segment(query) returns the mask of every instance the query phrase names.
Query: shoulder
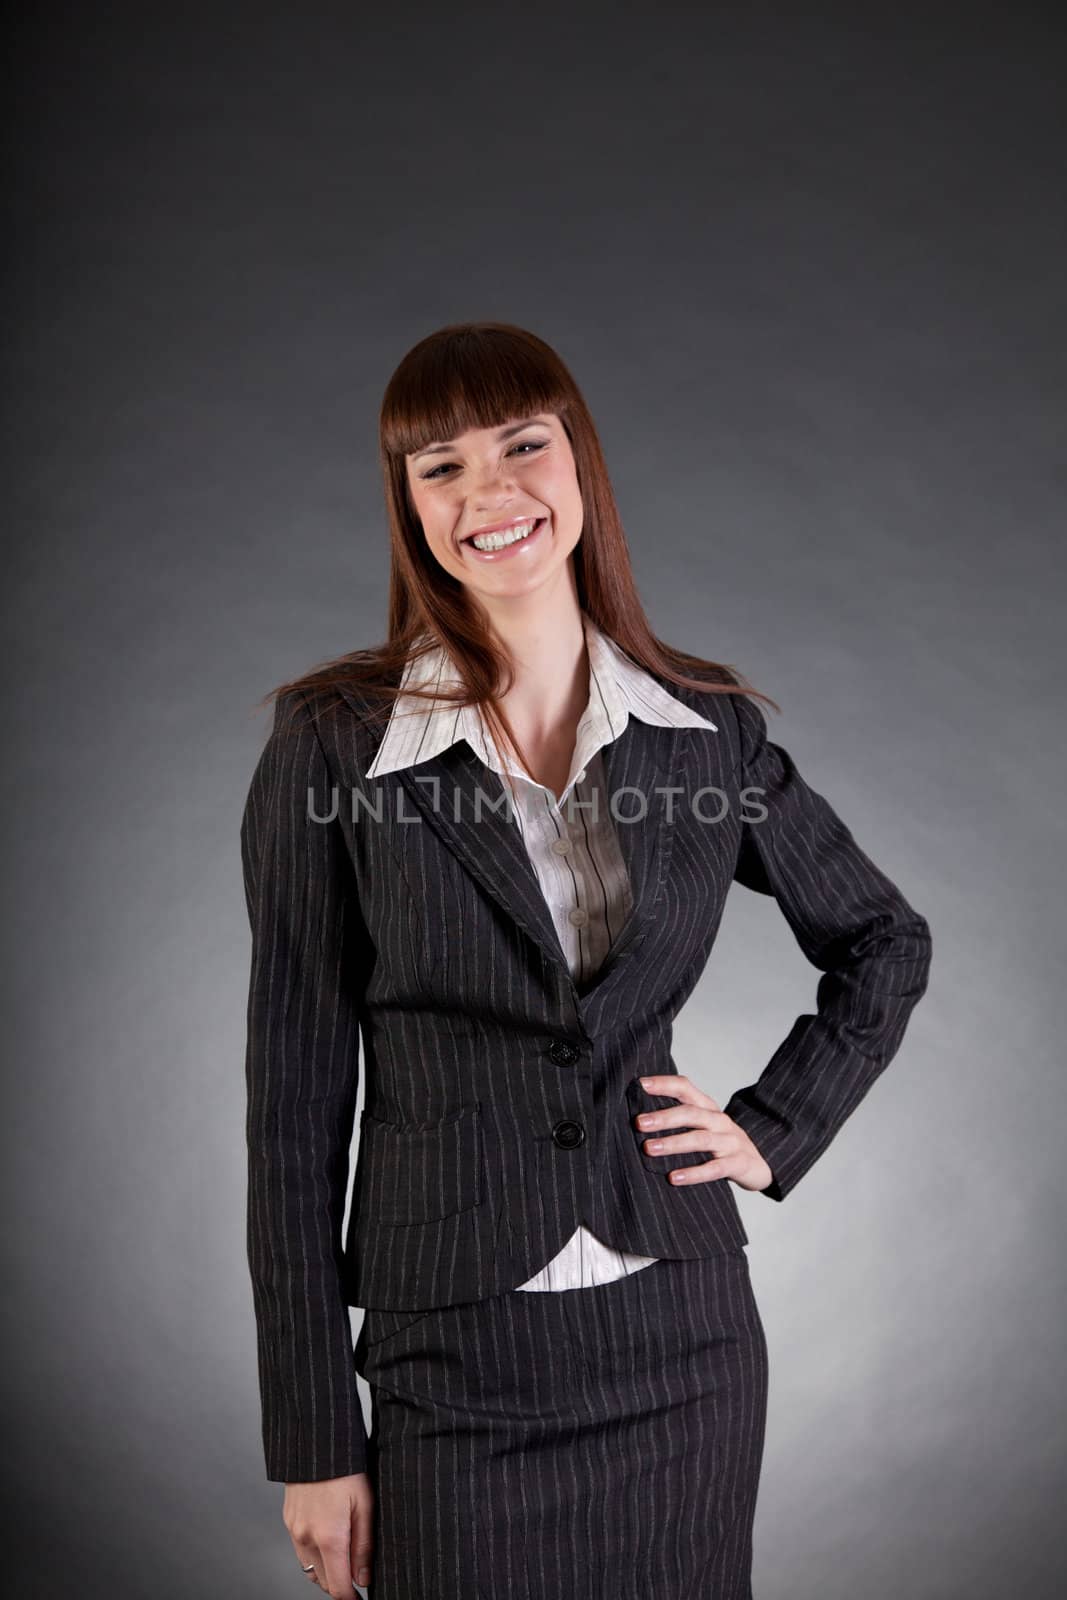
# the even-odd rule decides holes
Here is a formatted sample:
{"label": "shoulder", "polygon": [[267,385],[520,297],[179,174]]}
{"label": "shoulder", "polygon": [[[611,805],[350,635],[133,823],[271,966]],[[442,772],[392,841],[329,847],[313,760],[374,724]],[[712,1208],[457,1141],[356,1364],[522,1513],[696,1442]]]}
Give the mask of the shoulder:
{"label": "shoulder", "polygon": [[704,675],[710,687],[698,689],[676,684],[666,679],[660,679],[667,691],[682,703],[716,725],[717,734],[707,736],[716,739],[724,748],[722,753],[727,766],[738,776],[757,762],[766,743],[768,734],[766,715],[751,686],[744,685],[730,669],[723,667]]}
{"label": "shoulder", "polygon": [[396,697],[393,685],[368,687],[357,678],[335,677],[328,682],[301,686],[295,714],[296,725],[316,740],[323,760],[334,781],[346,786],[363,786],[363,778],[373,762],[389,724]]}
{"label": "shoulder", "polygon": [[654,673],[650,674],[666,692],[688,708],[706,717],[721,728],[725,724],[732,729],[736,722],[737,706],[748,698],[737,677],[727,667],[718,667],[699,674],[708,686],[701,688],[678,684],[664,674]]}

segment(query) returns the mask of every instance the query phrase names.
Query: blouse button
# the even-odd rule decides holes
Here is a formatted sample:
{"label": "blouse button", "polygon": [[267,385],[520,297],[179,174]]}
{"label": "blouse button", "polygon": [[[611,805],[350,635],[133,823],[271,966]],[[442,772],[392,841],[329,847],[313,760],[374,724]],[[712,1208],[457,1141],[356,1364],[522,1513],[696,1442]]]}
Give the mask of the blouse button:
{"label": "blouse button", "polygon": [[554,853],[561,856],[565,856],[571,852],[572,846],[569,839],[562,838],[558,838],[552,842],[551,848]]}
{"label": "blouse button", "polygon": [[577,927],[581,927],[585,926],[588,920],[588,914],[584,909],[576,907],[570,910],[568,914],[568,918],[571,924]]}

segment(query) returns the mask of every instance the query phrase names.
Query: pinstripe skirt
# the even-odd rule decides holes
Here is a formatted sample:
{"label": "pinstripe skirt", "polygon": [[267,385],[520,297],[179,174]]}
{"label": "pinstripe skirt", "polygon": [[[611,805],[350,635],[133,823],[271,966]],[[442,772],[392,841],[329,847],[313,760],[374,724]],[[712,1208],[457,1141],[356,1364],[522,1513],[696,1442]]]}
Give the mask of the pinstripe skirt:
{"label": "pinstripe skirt", "polygon": [[743,1247],[698,1260],[665,1259],[606,1284],[557,1292],[508,1291],[487,1299],[424,1311],[367,1310],[355,1346],[356,1369],[370,1386],[371,1414],[368,1467],[376,1493],[372,1600],[609,1600],[668,1595],[674,1600],[751,1600],[752,1530],[764,1439],[768,1383],[767,1347]]}

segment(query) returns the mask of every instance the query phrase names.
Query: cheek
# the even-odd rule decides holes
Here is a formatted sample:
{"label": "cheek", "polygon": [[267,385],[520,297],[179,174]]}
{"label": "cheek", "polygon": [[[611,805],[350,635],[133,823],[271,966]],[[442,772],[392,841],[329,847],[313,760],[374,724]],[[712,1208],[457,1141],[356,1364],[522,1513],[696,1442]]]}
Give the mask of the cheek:
{"label": "cheek", "polygon": [[445,537],[446,530],[451,524],[451,514],[438,497],[413,492],[410,496],[412,511],[417,522],[421,527],[423,537],[435,553],[440,549]]}
{"label": "cheek", "polygon": [[423,537],[432,556],[443,567],[454,574],[464,572],[463,564],[452,543],[450,533],[439,523],[430,520],[423,523]]}
{"label": "cheek", "polygon": [[558,475],[542,486],[541,497],[552,508],[557,526],[557,533],[562,534],[568,543],[576,542],[583,526],[584,510],[580,490],[573,475]]}
{"label": "cheek", "polygon": [[566,502],[574,527],[580,531],[584,521],[584,509],[580,487],[575,476],[571,473],[568,481]]}
{"label": "cheek", "polygon": [[568,501],[567,506],[565,530],[568,553],[573,550],[578,543],[584,527],[584,509],[580,494],[575,492]]}

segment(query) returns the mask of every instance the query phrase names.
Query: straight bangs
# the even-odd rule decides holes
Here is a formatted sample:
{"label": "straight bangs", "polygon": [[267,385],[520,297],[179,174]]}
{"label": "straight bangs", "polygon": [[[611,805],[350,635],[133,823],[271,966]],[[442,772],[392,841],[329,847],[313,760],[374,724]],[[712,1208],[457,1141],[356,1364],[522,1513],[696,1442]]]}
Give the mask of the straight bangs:
{"label": "straight bangs", "polygon": [[557,413],[566,428],[573,396],[566,375],[549,347],[531,335],[516,339],[514,330],[500,324],[482,324],[476,327],[458,327],[448,339],[436,333],[413,347],[397,369],[386,390],[380,415],[379,440],[383,460],[404,462],[404,458],[432,444],[449,442],[471,429],[493,428],[543,412]]}

